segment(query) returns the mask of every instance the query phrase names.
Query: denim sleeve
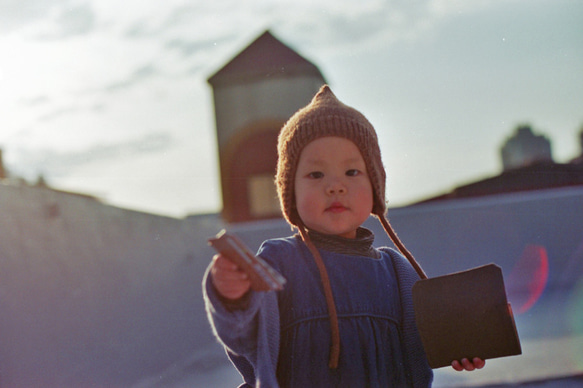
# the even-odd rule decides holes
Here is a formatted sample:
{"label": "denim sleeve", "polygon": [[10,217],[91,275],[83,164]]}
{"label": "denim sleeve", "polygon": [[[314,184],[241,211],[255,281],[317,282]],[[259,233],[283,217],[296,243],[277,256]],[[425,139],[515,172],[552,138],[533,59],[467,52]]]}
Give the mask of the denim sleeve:
{"label": "denim sleeve", "polygon": [[223,345],[233,352],[240,355],[246,355],[256,347],[257,337],[257,324],[255,319],[265,293],[250,292],[247,303],[244,309],[232,309],[222,303],[221,298],[210,280],[210,266],[206,272],[203,281],[203,293],[207,315],[215,336],[220,340]]}
{"label": "denim sleeve", "polygon": [[210,267],[206,271],[203,281],[203,290],[206,312],[214,334],[224,346],[232,361],[244,378],[246,383],[254,387],[257,383],[263,386],[278,387],[276,376],[280,333],[278,304],[275,292],[258,292],[250,291],[249,297],[244,309],[230,309],[222,304],[219,296],[210,279]]}

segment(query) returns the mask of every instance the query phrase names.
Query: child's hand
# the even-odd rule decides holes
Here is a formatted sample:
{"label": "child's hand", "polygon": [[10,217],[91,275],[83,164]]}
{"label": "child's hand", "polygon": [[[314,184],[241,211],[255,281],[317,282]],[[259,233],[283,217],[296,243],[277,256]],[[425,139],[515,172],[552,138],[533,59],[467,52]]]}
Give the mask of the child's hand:
{"label": "child's hand", "polygon": [[248,278],[248,275],[241,271],[238,266],[218,253],[213,258],[212,266],[210,271],[212,283],[222,297],[232,300],[236,300],[242,297],[250,288],[251,283]]}
{"label": "child's hand", "polygon": [[452,367],[457,371],[461,371],[465,370],[468,371],[472,371],[476,369],[482,369],[485,365],[485,360],[479,359],[481,358],[475,358],[471,361],[466,358],[465,358],[460,361],[456,360],[452,362]]}

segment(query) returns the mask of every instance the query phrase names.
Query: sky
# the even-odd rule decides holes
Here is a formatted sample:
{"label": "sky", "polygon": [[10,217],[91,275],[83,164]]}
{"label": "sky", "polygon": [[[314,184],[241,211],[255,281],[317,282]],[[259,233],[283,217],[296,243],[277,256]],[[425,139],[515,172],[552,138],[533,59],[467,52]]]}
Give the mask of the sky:
{"label": "sky", "polygon": [[132,0],[0,0],[0,145],[5,165],[11,175],[34,183],[41,175],[52,188],[92,195],[113,206],[175,217],[221,211],[221,200],[211,87],[206,80],[267,29],[319,68],[339,99],[364,113],[377,130],[387,172],[388,207],[397,207],[449,191],[454,187],[501,173],[502,167],[499,149],[520,124],[531,125],[535,133],[549,137],[556,162],[567,162],[581,153],[577,137],[583,126],[583,2],[576,0],[347,0],[246,1],[244,7],[240,1]]}

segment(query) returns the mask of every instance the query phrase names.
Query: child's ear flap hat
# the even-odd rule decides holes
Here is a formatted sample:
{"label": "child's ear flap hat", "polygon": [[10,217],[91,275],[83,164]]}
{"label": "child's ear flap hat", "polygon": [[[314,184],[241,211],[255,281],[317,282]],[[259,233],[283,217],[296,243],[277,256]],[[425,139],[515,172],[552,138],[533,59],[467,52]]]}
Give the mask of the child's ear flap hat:
{"label": "child's ear flap hat", "polygon": [[294,185],[296,169],[301,152],[306,145],[312,141],[322,137],[334,136],[345,138],[352,141],[358,148],[365,162],[368,174],[373,190],[374,199],[371,213],[382,217],[386,213],[385,190],[386,175],[382,161],[376,133],[372,125],[361,113],[339,101],[327,85],[324,85],[313,98],[311,103],[294,114],[283,127],[279,135],[278,144],[278,165],[276,179],[277,189],[283,214],[287,221],[292,225],[297,227],[301,225],[301,221],[295,207],[295,200]]}

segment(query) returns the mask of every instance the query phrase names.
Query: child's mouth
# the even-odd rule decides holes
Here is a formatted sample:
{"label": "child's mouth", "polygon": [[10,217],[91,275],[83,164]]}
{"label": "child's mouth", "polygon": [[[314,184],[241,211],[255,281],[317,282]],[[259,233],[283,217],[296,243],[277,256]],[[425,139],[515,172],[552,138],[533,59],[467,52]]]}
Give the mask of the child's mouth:
{"label": "child's mouth", "polygon": [[346,211],[347,209],[345,206],[340,203],[334,203],[326,209],[328,211],[334,213],[340,213]]}

